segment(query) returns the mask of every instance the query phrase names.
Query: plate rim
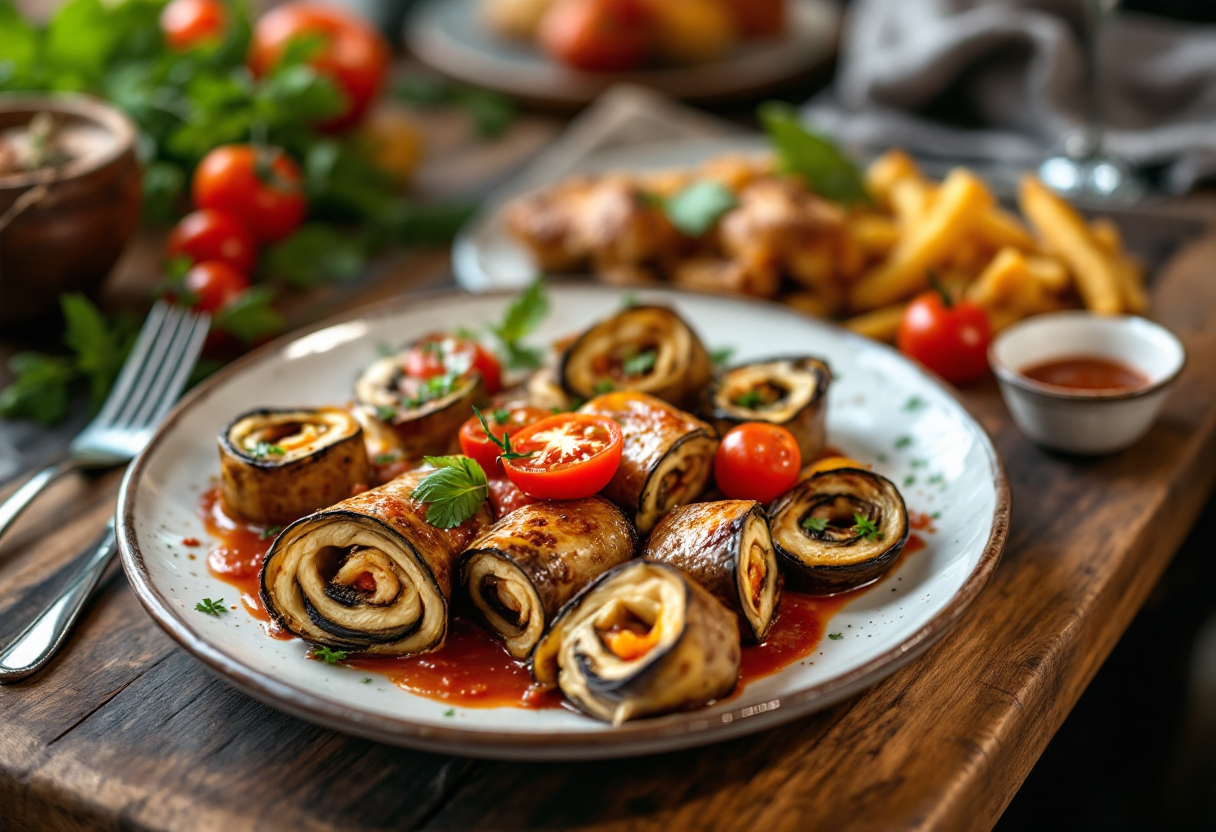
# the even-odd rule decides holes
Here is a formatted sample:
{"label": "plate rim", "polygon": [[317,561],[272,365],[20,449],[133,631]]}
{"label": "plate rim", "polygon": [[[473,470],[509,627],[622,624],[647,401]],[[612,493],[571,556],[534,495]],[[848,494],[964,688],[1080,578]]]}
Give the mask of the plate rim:
{"label": "plate rim", "polygon": [[[887,351],[953,400],[976,429],[992,472],[996,500],[988,537],[976,565],[943,608],[914,633],[886,651],[850,671],[766,703],[743,707],[709,718],[692,711],[629,723],[610,730],[526,734],[425,724],[409,718],[375,713],[323,698],[246,665],[223,652],[185,621],[153,583],[135,532],[136,494],[148,463],[173,426],[230,378],[280,352],[285,346],[318,331],[363,320],[389,317],[420,305],[434,306],[474,294],[458,289],[443,288],[404,295],[389,302],[374,302],[288,333],[240,357],[198,385],[173,407],[146,447],[126,471],[119,489],[116,532],[122,565],[136,599],[165,632],[213,673],[259,701],[323,727],[386,743],[440,753],[499,759],[566,760],[633,756],[704,745],[779,726],[840,701],[887,678],[929,648],[957,623],[988,583],[999,561],[1008,537],[1012,498],[1004,466],[985,428],[952,386],[889,347],[826,321],[806,317],[787,307],[758,299],[728,298],[795,319],[808,326],[826,328],[867,348]],[[551,282],[550,289],[577,288],[615,298],[622,289],[561,280]],[[722,299],[715,293],[662,289],[655,294]],[[514,291],[494,291],[475,295],[510,299]]]}

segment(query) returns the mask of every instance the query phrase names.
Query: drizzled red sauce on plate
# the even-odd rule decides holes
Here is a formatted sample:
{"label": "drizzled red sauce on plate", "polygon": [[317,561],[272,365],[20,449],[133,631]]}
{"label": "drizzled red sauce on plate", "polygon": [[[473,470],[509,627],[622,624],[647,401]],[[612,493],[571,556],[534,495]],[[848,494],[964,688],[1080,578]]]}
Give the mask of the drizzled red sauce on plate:
{"label": "drizzled red sauce on plate", "polygon": [[[410,693],[462,707],[516,707],[533,709],[562,707],[561,692],[535,687],[526,664],[512,658],[498,640],[457,611],[453,616],[444,646],[433,653],[406,657],[351,656],[341,664],[387,678],[392,684]],[[924,539],[912,533],[891,570],[874,584],[834,596],[818,597],[784,591],[775,621],[764,644],[743,646],[739,682],[731,698],[739,695],[748,683],[773,674],[811,655],[824,637],[829,620],[851,600],[883,583],[907,557],[925,547]],[[273,623],[259,596],[259,576],[263,560],[277,530],[234,519],[224,511],[217,486],[204,493],[198,509],[215,544],[206,558],[210,573],[240,591],[241,606],[274,638],[293,638]],[[909,514],[911,527],[932,533],[928,516]]]}

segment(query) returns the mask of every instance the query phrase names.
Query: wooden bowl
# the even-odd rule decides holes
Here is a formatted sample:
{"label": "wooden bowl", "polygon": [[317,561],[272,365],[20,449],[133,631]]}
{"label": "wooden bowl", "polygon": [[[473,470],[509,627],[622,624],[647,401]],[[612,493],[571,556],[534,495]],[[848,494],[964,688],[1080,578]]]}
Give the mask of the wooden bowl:
{"label": "wooden bowl", "polygon": [[81,95],[0,95],[0,133],[26,125],[39,113],[48,112],[60,118],[60,133],[76,157],[59,167],[0,176],[0,327],[42,315],[56,307],[59,294],[72,291],[94,292],[114,265],[139,222],[142,175],[135,154],[137,129],[125,115],[99,100]]}

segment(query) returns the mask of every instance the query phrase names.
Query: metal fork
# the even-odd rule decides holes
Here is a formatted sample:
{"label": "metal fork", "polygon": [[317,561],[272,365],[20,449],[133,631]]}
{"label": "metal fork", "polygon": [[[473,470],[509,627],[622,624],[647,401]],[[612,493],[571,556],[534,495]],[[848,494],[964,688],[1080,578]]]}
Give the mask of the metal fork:
{"label": "metal fork", "polygon": [[[43,488],[72,471],[108,468],[127,463],[143,449],[185,385],[202,348],[209,326],[209,318],[163,302],[154,305],[101,411],[73,441],[65,459],[38,472],[0,506],[0,536]],[[84,560],[63,593],[0,653],[0,683],[19,680],[39,670],[55,654],[117,549],[112,517],[94,552]]]}

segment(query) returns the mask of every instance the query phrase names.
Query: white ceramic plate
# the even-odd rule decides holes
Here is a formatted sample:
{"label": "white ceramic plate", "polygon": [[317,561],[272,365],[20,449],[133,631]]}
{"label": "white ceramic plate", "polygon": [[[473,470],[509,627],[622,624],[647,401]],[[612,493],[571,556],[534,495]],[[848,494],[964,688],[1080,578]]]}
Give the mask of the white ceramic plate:
{"label": "white ceramic plate", "polygon": [[756,95],[828,62],[835,53],[841,15],[839,6],[831,0],[790,0],[786,34],[777,38],[744,42],[721,60],[699,65],[645,69],[630,73],[599,73],[571,71],[552,60],[532,44],[512,42],[494,35],[483,23],[482,0],[431,0],[418,4],[407,25],[407,40],[412,54],[450,77],[529,100],[565,106],[588,104],[607,88],[621,82],[636,82],[681,99],[692,101],[715,101]]}
{"label": "white ceramic plate", "polygon": [[[671,304],[694,325],[710,348],[735,347],[735,361],[802,352],[825,357],[837,375],[829,394],[829,444],[874,465],[900,485],[911,475],[916,484],[902,488],[910,510],[941,514],[924,550],[911,555],[886,582],[848,604],[829,624],[845,638],[825,641],[807,660],[752,683],[735,699],[711,708],[611,727],[566,710],[465,709],[445,717],[449,705],[403,692],[385,680],[363,685],[364,672],[307,660],[304,642],[272,640],[242,608],[216,619],[193,610],[200,598],[232,597],[233,589],[209,574],[203,559],[189,560],[180,545],[183,536],[207,537],[195,510],[201,493],[218,473],[217,432],[234,414],[258,406],[308,406],[348,401],[357,371],[378,356],[378,343],[400,344],[437,329],[478,325],[499,319],[507,299],[504,295],[414,297],[277,342],[240,361],[188,395],[127,474],[119,500],[120,542],[124,566],[138,598],[162,627],[213,670],[249,694],[280,709],[331,728],[387,742],[450,753],[503,758],[576,759],[647,753],[705,744],[779,725],[851,696],[906,664],[955,623],[989,578],[1005,541],[1010,499],[1001,466],[985,433],[944,386],[889,348],[774,304],[658,290],[639,292],[642,299]],[[534,342],[569,334],[619,308],[621,292],[598,286],[554,286],[551,291],[552,309]]]}

